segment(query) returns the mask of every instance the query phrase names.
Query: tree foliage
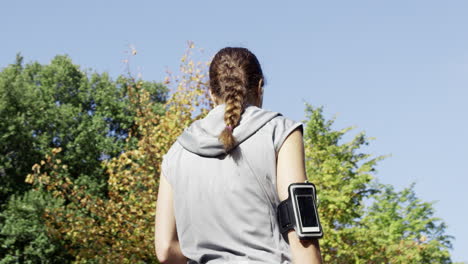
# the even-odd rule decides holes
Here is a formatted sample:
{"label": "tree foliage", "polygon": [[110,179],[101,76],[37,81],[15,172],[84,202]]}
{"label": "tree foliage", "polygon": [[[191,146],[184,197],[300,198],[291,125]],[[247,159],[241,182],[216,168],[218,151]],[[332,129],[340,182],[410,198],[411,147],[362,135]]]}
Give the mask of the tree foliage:
{"label": "tree foliage", "polygon": [[[372,196],[372,203],[364,212],[359,228],[354,229],[357,234],[361,233],[361,237],[358,242],[365,245],[359,254],[361,258],[371,260],[375,263],[450,263],[450,256],[448,250],[451,246],[451,236],[445,234],[446,225],[438,218],[434,217],[434,210],[431,203],[422,201],[416,197],[414,190],[414,184],[397,193],[391,185],[375,184],[379,192]],[[365,240],[361,238],[368,236]]]}
{"label": "tree foliage", "polygon": [[326,120],[322,113],[322,108],[314,108],[308,104],[306,112],[308,119],[306,125],[304,138],[306,158],[306,167],[309,180],[317,185],[319,204],[319,211],[325,235],[321,242],[322,251],[325,263],[450,263],[450,256],[448,250],[451,246],[450,241],[451,237],[445,234],[445,224],[439,219],[434,217],[434,211],[431,203],[424,202],[417,198],[412,186],[400,192],[396,192],[391,185],[378,184],[374,178],[375,168],[378,162],[382,160],[384,156],[372,157],[368,154],[360,152],[360,148],[368,144],[370,139],[363,133],[359,133],[349,142],[341,144],[341,138],[353,128],[349,127],[341,130],[332,130],[333,120]]}
{"label": "tree foliage", "polygon": [[42,214],[46,208],[53,208],[61,205],[62,201],[55,199],[50,194],[31,190],[22,195],[13,195],[9,200],[5,210],[0,213],[0,217],[2,224],[0,231],[0,257],[1,255],[0,264],[27,263],[31,264],[38,263],[68,263],[73,257],[64,251],[64,247],[61,241],[50,239],[46,228],[43,222]]}
{"label": "tree foliage", "polygon": [[[23,191],[28,187],[24,182],[25,177],[31,170],[32,165],[38,162],[53,148],[62,148],[62,158],[73,178],[89,179],[97,184],[105,182],[101,160],[117,156],[124,148],[128,131],[134,125],[135,109],[129,100],[126,87],[129,83],[128,78],[120,77],[113,82],[107,74],[85,73],[66,56],[58,55],[47,66],[34,62],[23,65],[23,58],[18,54],[16,62],[4,69],[0,75],[0,201],[6,201],[10,194]],[[151,95],[156,106],[161,107],[160,103],[165,102],[166,90],[162,85],[153,82],[141,83]]]}
{"label": "tree foliage", "polygon": [[60,158],[61,149],[54,149],[42,163],[34,165],[34,173],[29,175],[27,181],[33,183],[38,190],[44,189],[70,202],[61,207],[47,210],[46,218],[50,232],[59,238],[67,241],[67,248],[76,258],[77,263],[155,263],[154,234],[155,204],[162,157],[187,125],[206,114],[208,101],[203,64],[195,64],[190,59],[190,49],[182,59],[181,70],[185,75],[174,79],[175,91],[167,102],[163,114],[156,113],[148,91],[137,81],[129,87],[130,100],[139,107],[136,113],[135,131],[130,136],[139,135],[136,148],[125,151],[118,156],[102,163],[108,178],[108,192],[105,198],[90,195],[82,188],[76,185],[68,175],[68,166],[63,164]]}
{"label": "tree foliage", "polygon": [[[48,238],[44,221],[38,219],[47,207],[50,211],[57,202],[49,195],[39,195],[40,192],[28,191],[30,185],[24,183],[26,177],[35,163],[44,164],[45,161],[39,162],[54,148],[61,148],[60,159],[55,161],[61,165],[55,169],[73,181],[79,187],[96,196],[105,197],[107,188],[106,168],[102,166],[103,161],[117,156],[126,149],[134,147],[139,137],[137,132],[130,141],[127,133],[136,126],[136,113],[140,107],[129,100],[128,87],[132,81],[127,77],[121,76],[114,82],[106,73],[85,72],[72,62],[68,56],[57,55],[47,66],[36,62],[24,64],[22,57],[18,54],[15,63],[4,68],[0,73],[0,207],[1,211],[0,228],[0,260],[5,261],[20,259],[20,263],[63,263],[61,240]],[[168,91],[164,86],[155,82],[141,81],[139,86],[144,87],[155,113],[160,113]]]}

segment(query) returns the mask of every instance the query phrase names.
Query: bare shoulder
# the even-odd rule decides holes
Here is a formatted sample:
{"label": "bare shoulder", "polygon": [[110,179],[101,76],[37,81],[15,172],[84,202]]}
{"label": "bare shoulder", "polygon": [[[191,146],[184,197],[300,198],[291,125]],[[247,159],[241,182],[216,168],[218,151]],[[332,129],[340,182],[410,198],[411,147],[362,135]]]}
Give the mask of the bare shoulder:
{"label": "bare shoulder", "polygon": [[302,150],[303,148],[303,134],[302,129],[298,128],[297,128],[289,134],[286,138],[279,151],[279,155],[282,154],[284,155],[285,153],[286,152]]}
{"label": "bare shoulder", "polygon": [[292,183],[299,182],[304,182],[306,179],[305,167],[304,162],[304,150],[303,137],[302,130],[298,128],[291,132],[286,139],[282,145],[278,153],[277,168],[277,189],[280,200],[286,200],[288,195],[287,190],[288,186]]}

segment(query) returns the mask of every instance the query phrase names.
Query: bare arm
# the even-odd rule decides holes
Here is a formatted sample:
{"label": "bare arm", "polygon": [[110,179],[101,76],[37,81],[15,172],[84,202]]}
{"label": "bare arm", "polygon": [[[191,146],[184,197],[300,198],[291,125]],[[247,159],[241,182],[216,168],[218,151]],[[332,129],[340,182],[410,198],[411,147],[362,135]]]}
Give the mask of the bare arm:
{"label": "bare arm", "polygon": [[[282,201],[288,199],[288,187],[291,183],[304,182],[306,179],[306,174],[305,170],[303,136],[300,129],[296,129],[286,139],[280,149],[278,154],[277,171],[277,186],[279,198]],[[294,264],[300,264],[305,263],[309,264],[314,263],[322,263],[318,240],[304,241],[300,241],[294,230],[288,232],[288,237]]]}
{"label": "bare arm", "polygon": [[180,263],[187,264],[187,258],[182,254],[177,236],[177,232],[175,222],[175,218],[173,208],[173,197],[172,188],[165,178],[161,173],[157,202],[155,226],[155,247],[158,260],[162,263],[178,264]]}

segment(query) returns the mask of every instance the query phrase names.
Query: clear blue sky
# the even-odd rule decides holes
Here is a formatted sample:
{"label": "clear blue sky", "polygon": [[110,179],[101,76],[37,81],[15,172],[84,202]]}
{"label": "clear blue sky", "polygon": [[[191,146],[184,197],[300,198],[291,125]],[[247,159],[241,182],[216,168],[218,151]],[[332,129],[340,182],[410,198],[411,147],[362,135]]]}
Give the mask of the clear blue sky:
{"label": "clear blue sky", "polygon": [[454,261],[468,261],[468,168],[468,119],[468,1],[394,0],[314,1],[284,1],[84,1],[77,1],[4,1],[0,6],[0,68],[12,63],[17,52],[22,52],[26,62],[33,61],[47,63],[57,54],[69,54],[75,63],[100,72],[107,71],[114,77],[125,71],[122,62],[129,44],[133,44],[139,52],[132,62],[135,71],[141,72],[145,80],[162,80],[167,66],[175,71],[188,39],[205,49],[206,60],[223,46],[242,46],[251,49],[262,62],[267,81],[264,106],[298,120],[304,119],[304,100],[316,106],[323,105],[326,116],[337,115],[336,129],[352,125],[376,138],[366,150],[376,155],[393,154],[378,166],[378,177],[382,182],[392,184],[400,189],[416,181],[417,196],[427,201],[435,201],[436,215],[444,219],[449,226],[448,233],[455,236],[453,255]]}

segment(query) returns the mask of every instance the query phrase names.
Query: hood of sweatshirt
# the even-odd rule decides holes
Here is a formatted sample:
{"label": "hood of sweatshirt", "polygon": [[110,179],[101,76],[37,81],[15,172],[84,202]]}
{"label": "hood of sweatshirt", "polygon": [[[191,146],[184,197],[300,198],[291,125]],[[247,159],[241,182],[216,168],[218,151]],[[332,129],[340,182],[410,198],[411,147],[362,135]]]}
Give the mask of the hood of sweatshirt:
{"label": "hood of sweatshirt", "polygon": [[[225,105],[221,104],[212,109],[205,118],[195,121],[187,128],[184,131],[177,140],[184,148],[193,153],[204,156],[209,156],[211,157],[226,154],[226,152],[222,143],[218,138],[219,136],[226,126],[224,122],[224,115]],[[247,139],[272,119],[282,114],[276,112],[272,112],[250,105],[245,108],[241,118],[239,125],[233,129],[233,135],[235,138],[238,145]]]}

